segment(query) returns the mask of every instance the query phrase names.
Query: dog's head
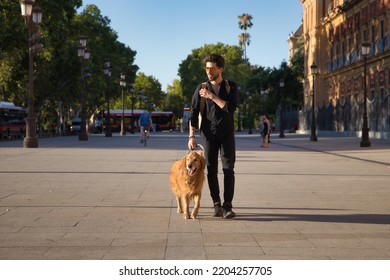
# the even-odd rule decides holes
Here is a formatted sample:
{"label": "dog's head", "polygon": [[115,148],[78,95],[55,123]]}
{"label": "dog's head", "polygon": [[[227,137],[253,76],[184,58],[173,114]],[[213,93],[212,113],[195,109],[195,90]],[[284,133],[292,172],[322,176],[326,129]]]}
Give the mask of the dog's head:
{"label": "dog's head", "polygon": [[192,176],[198,172],[203,172],[205,168],[206,162],[205,158],[203,157],[203,153],[200,151],[191,151],[186,155],[185,160],[185,164],[188,176]]}

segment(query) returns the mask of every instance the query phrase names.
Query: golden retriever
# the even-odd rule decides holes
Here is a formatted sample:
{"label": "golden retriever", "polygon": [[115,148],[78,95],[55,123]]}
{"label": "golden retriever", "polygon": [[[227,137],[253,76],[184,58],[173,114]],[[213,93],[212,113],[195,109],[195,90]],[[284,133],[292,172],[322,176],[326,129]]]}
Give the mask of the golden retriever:
{"label": "golden retriever", "polygon": [[[177,205],[177,213],[183,213],[184,220],[190,218],[195,219],[198,214],[203,185],[205,178],[204,172],[206,164],[206,160],[203,156],[203,151],[191,151],[180,160],[174,162],[171,169],[170,178],[170,184],[171,190],[176,197]],[[192,198],[194,201],[194,207],[190,217],[189,212],[189,205]]]}

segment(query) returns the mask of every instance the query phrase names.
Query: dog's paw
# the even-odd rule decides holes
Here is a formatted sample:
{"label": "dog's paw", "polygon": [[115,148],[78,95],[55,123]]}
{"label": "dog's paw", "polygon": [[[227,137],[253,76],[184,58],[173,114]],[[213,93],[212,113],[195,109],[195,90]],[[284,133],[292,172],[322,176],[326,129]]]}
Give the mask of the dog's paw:
{"label": "dog's paw", "polygon": [[190,217],[188,213],[186,214],[184,214],[183,217],[185,219],[190,219]]}
{"label": "dog's paw", "polygon": [[193,210],[191,214],[191,219],[196,219],[198,214],[198,211],[197,210]]}
{"label": "dog's paw", "polygon": [[184,212],[180,209],[182,208],[177,208],[177,213],[181,213]]}

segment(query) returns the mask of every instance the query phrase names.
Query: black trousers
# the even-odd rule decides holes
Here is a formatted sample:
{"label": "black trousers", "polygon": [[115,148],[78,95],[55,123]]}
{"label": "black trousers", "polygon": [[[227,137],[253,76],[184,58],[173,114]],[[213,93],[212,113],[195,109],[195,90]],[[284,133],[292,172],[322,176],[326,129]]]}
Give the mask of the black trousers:
{"label": "black trousers", "polygon": [[220,153],[222,168],[224,175],[224,207],[228,204],[227,208],[231,208],[234,194],[235,182],[234,167],[236,158],[235,153],[236,155],[235,139],[234,132],[228,135],[219,139],[216,137],[212,140],[207,140],[206,137],[202,136],[203,143],[205,151],[205,155],[207,162],[207,178],[211,197],[214,203],[221,202],[220,194],[220,190],[218,178],[218,157]]}

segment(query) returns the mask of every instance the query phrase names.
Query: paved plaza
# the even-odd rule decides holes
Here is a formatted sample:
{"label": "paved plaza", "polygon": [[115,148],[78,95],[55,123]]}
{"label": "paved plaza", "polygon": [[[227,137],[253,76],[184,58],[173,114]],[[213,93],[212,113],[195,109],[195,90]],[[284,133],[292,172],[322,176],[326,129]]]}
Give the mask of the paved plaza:
{"label": "paved plaza", "polygon": [[110,139],[102,135],[90,135],[88,141],[78,141],[77,136],[39,139],[39,149],[24,149],[22,141],[0,142],[0,259],[64,260],[68,259],[115,260],[121,259],[156,260],[193,259],[200,260],[247,259],[292,260],[363,259],[367,260],[390,259],[390,140],[372,140],[372,148],[360,148],[360,139],[351,137],[319,137],[317,142],[310,142],[308,135],[286,134],[286,138],[280,139],[274,133],[269,149],[260,148],[260,138],[258,134],[237,133],[236,187],[234,205],[237,218],[230,220],[211,217],[211,202],[206,182],[204,186],[199,217],[195,220],[185,220],[176,211],[176,202],[169,189],[168,177],[172,163],[186,154],[188,134],[161,132],[152,135],[146,148],[139,143],[139,135],[114,136]]}

